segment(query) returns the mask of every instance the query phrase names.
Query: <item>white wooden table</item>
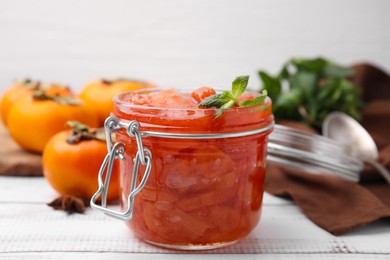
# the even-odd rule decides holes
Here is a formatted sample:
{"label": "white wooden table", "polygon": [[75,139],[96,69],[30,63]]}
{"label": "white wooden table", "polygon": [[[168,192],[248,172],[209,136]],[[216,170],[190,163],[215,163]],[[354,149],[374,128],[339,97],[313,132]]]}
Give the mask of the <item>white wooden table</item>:
{"label": "white wooden table", "polygon": [[390,259],[390,220],[382,220],[343,236],[336,237],[324,231],[308,220],[292,202],[273,197],[267,194],[265,195],[262,219],[256,229],[242,242],[227,248],[210,251],[192,253],[171,251],[157,248],[147,245],[137,240],[126,227],[123,223],[105,216],[101,213],[88,208],[85,214],[78,214],[68,215],[62,211],[56,211],[45,205],[57,196],[57,195],[43,178],[0,177],[0,259],[157,259],[200,259],[205,256],[209,259]]}

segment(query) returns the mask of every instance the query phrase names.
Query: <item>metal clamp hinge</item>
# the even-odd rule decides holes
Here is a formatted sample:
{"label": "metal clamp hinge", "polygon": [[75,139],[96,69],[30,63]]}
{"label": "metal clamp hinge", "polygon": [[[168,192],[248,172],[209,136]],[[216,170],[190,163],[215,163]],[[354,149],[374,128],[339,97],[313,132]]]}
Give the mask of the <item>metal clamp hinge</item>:
{"label": "metal clamp hinge", "polygon": [[[139,130],[140,124],[136,121],[131,121],[127,124],[122,123],[115,116],[109,116],[105,122],[105,129],[108,152],[100,168],[98,175],[98,190],[92,197],[90,203],[92,208],[99,210],[112,217],[122,220],[131,220],[134,204],[134,198],[142,189],[146,183],[150,173],[152,165],[151,158],[152,160],[152,154],[150,150],[143,147],[142,138]],[[120,142],[115,142],[113,145],[112,138],[112,134],[124,128],[130,137],[134,137],[136,139],[137,147],[137,152],[135,156],[130,191],[127,200],[127,208],[124,212],[120,212],[107,208],[107,196],[112,172],[115,159],[126,160],[124,155],[125,151],[125,145]],[[146,166],[145,171],[141,180],[137,186],[140,163],[141,164]],[[101,198],[100,205],[96,204],[99,198]],[[105,176],[104,183],[103,180],[104,174]]]}

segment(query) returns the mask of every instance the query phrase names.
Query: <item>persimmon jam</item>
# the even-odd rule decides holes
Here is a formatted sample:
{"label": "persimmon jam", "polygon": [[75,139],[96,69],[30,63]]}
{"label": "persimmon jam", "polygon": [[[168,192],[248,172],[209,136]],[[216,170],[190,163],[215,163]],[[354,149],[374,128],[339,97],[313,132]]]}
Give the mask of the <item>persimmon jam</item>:
{"label": "persimmon jam", "polygon": [[[267,141],[273,125],[272,104],[268,97],[260,104],[247,107],[237,107],[222,109],[222,113],[216,113],[221,108],[203,108],[198,105],[203,95],[167,89],[162,90],[149,89],[120,94],[114,98],[115,107],[114,114],[118,119],[128,121],[135,120],[140,123],[140,131],[150,131],[177,134],[192,134],[197,136],[207,134],[221,134],[243,132],[266,128],[266,130],[237,137],[209,138],[174,138],[147,136],[142,137],[143,146],[152,152],[152,168],[145,186],[135,198],[132,220],[126,223],[138,238],[149,243],[166,248],[192,250],[216,248],[232,244],[248,235],[255,227],[260,219],[265,177]],[[137,147],[135,138],[129,137],[124,130],[116,134],[116,140],[125,144],[125,160],[121,160],[120,175],[121,202],[122,208],[127,208],[127,200],[131,184],[131,179]],[[250,99],[256,97],[258,93],[246,92],[241,97]],[[145,167],[141,166],[139,172],[144,173]],[[137,182],[143,177],[141,173]]]}

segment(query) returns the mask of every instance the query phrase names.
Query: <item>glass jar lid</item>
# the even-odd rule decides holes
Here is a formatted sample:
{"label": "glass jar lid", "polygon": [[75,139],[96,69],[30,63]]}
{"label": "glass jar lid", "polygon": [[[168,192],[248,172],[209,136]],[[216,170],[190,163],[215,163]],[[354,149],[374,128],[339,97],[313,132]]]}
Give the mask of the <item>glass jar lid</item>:
{"label": "glass jar lid", "polygon": [[291,167],[301,170],[307,173],[319,174],[336,176],[351,181],[358,182],[360,178],[360,174],[364,165],[360,159],[349,155],[348,147],[338,143],[331,139],[318,135],[305,132],[289,127],[275,124],[273,133],[269,136],[268,153],[267,159],[272,162],[282,166]]}

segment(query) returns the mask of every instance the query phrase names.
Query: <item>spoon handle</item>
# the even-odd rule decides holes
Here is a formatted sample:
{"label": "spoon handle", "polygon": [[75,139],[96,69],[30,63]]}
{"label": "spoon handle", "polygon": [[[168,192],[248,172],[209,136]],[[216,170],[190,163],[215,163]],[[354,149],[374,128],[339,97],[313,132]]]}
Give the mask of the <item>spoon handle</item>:
{"label": "spoon handle", "polygon": [[390,184],[390,172],[382,165],[376,161],[375,160],[367,159],[364,161],[371,165],[384,177],[386,181]]}

